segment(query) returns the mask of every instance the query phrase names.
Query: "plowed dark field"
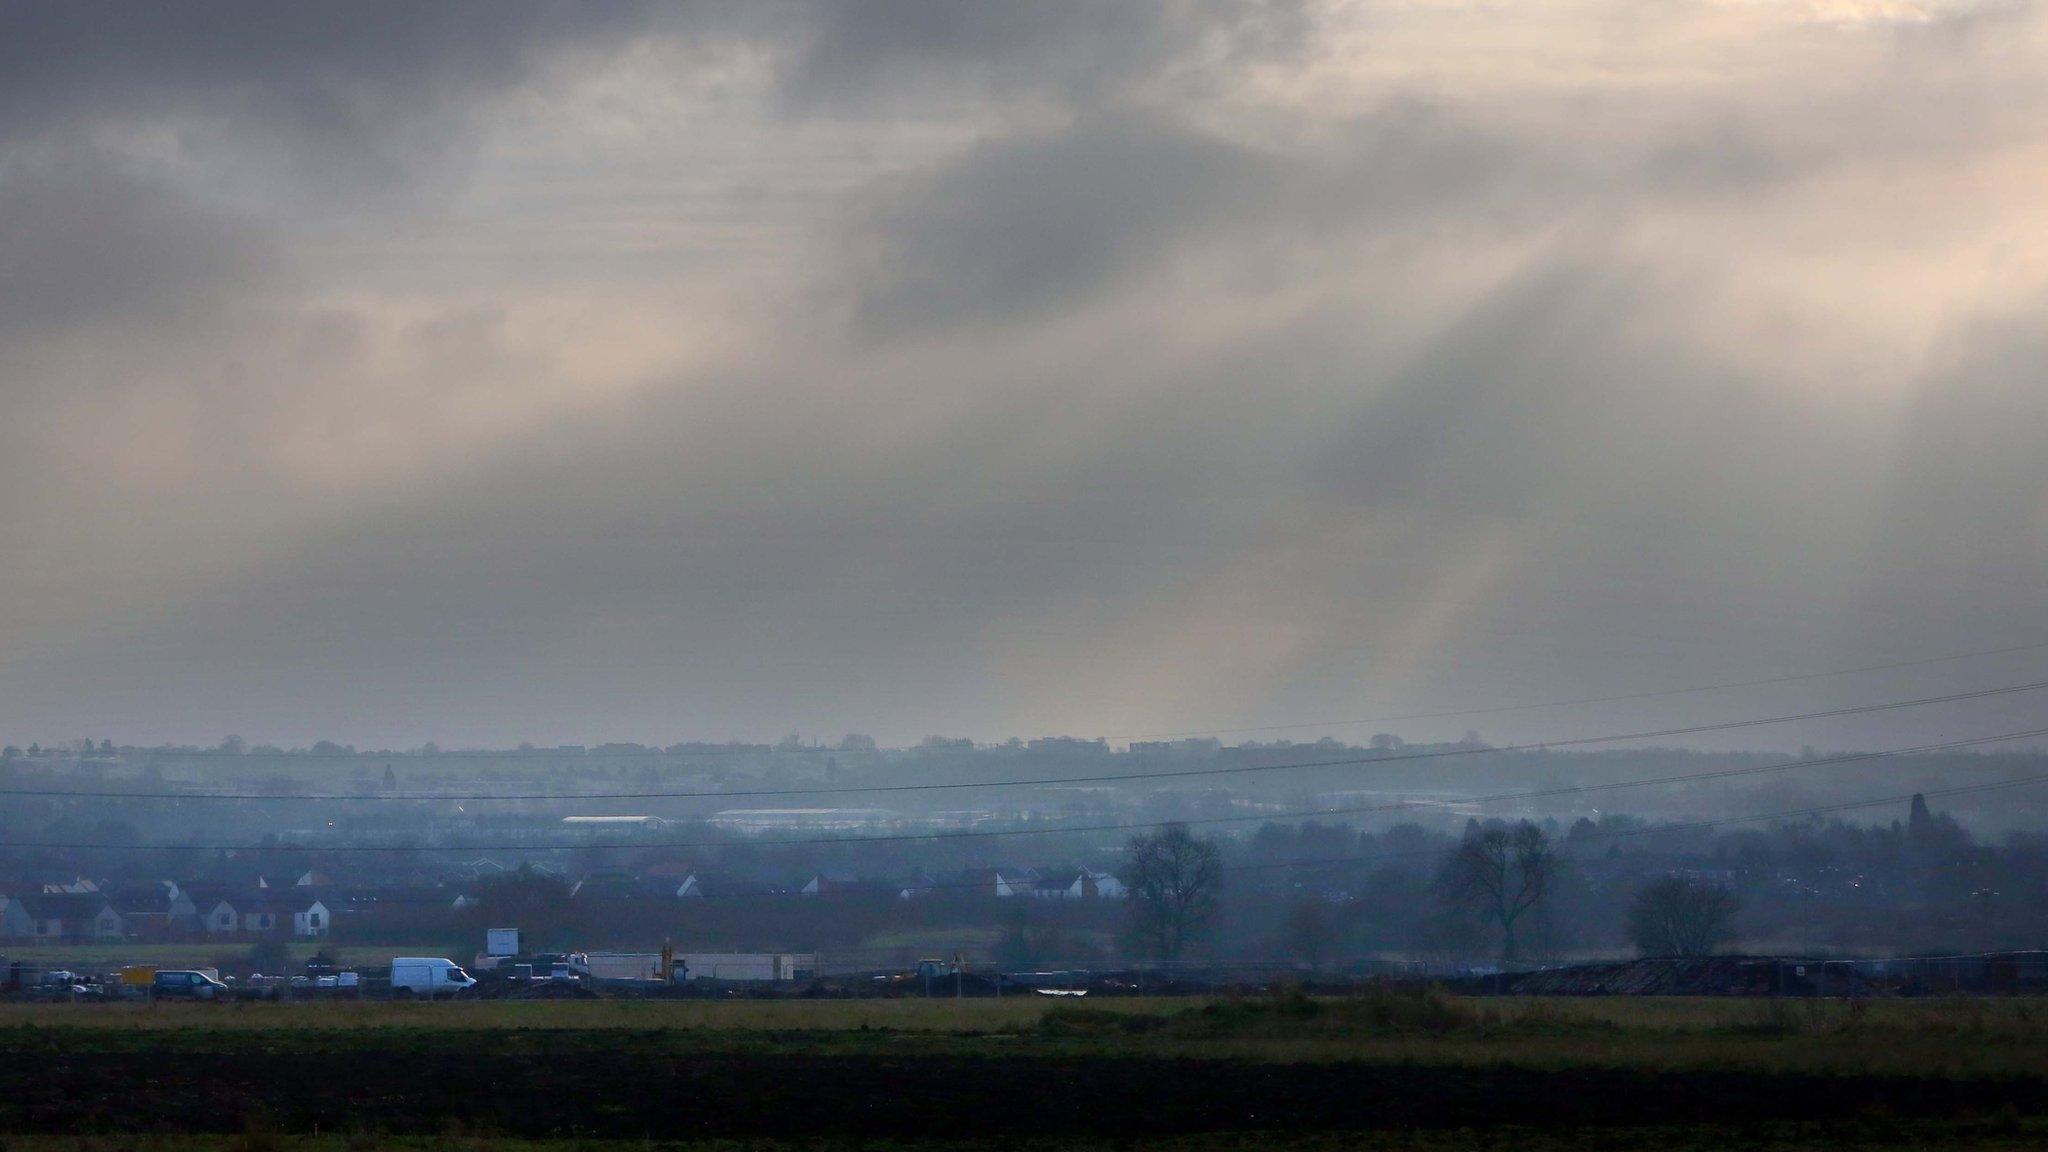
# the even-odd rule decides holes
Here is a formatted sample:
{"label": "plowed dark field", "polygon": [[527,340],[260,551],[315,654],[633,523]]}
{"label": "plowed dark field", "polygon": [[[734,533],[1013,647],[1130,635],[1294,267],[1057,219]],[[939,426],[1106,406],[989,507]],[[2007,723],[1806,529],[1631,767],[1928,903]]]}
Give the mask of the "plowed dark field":
{"label": "plowed dark field", "polygon": [[181,1053],[172,1058],[136,1051],[65,1051],[44,1045],[0,1047],[0,1129],[13,1132],[234,1132],[259,1114],[285,1131],[437,1132],[455,1121],[471,1129],[534,1137],[679,1138],[753,1136],[1155,1135],[1222,1131],[1310,1131],[1511,1126],[1530,1128],[1709,1126],[1776,1120],[1938,1119],[2038,1113],[2048,1106],[2048,1081],[1765,1075],[1732,1071],[1646,1072],[1616,1069],[1541,1070],[1495,1067],[1393,1066],[1344,1062],[1297,1064],[1110,1056],[927,1057],[736,1053],[681,1055],[586,1047],[558,1058],[539,1051],[508,1053],[413,1038],[410,1045]]}
{"label": "plowed dark field", "polygon": [[2048,1043],[2029,1005],[1780,1011],[1740,1006],[1495,1006],[1426,997],[1034,1011],[976,1017],[976,1008],[791,1006],[767,1016],[618,1004],[580,1006],[184,1008],[16,1012],[0,1028],[0,1143],[19,1137],[135,1136],[370,1135],[350,1148],[457,1132],[506,1140],[680,1143],[767,1140],[821,1148],[871,1141],[943,1147],[1034,1140],[1051,1147],[1150,1146],[1159,1139],[1228,1137],[1261,1148],[1430,1140],[1580,1147],[1951,1147],[1951,1133],[1990,1134],[1985,1148],[2023,1147],[2048,1130]]}

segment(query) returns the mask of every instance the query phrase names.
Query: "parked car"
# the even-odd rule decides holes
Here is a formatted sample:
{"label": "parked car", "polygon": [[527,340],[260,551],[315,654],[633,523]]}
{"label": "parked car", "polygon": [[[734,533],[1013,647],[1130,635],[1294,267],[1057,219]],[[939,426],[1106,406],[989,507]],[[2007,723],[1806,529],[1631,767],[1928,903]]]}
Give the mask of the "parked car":
{"label": "parked car", "polygon": [[153,995],[159,999],[183,999],[206,1000],[225,999],[229,991],[226,985],[204,972],[193,970],[160,970],[155,975],[152,987]]}
{"label": "parked car", "polygon": [[30,986],[24,993],[26,999],[41,1002],[77,1002],[100,1001],[106,999],[106,994],[99,985],[80,982],[45,983]]}
{"label": "parked car", "polygon": [[399,957],[393,959],[391,971],[391,994],[397,998],[421,997],[431,999],[451,997],[472,988],[477,982],[452,961],[444,958]]}

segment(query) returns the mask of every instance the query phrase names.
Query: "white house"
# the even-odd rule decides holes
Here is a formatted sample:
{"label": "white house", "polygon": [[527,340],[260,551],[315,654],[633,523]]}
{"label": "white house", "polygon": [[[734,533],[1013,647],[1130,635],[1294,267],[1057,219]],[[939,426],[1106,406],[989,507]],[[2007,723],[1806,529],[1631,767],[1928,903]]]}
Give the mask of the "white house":
{"label": "white house", "polygon": [[919,899],[930,895],[940,887],[937,881],[921,872],[896,884],[897,898],[904,900]]}
{"label": "white house", "polygon": [[200,912],[194,898],[174,883],[167,882],[168,901],[167,906],[167,916],[172,923],[186,929],[190,928],[200,923]]}
{"label": "white house", "polygon": [[95,893],[65,893],[27,897],[10,902],[10,908],[18,904],[30,923],[32,937],[39,940],[72,940],[87,939],[118,940],[125,934],[122,916],[106,900]]}
{"label": "white house", "polygon": [[809,897],[846,893],[862,887],[861,883],[852,873],[838,872],[820,872],[813,875],[800,890],[801,895]]}
{"label": "white house", "polygon": [[227,899],[199,896],[192,899],[202,927],[206,932],[217,934],[233,933],[239,930],[241,917],[238,909]]}
{"label": "white house", "polygon": [[42,885],[42,892],[46,895],[69,895],[92,894],[99,892],[99,887],[93,880],[80,876],[70,881],[49,882]]}
{"label": "white house", "polygon": [[241,910],[241,930],[245,933],[267,933],[277,931],[288,914],[282,907],[265,896],[243,903]]}
{"label": "white house", "polygon": [[22,939],[34,936],[36,926],[28,911],[21,901],[0,896],[0,939]]}
{"label": "white house", "polygon": [[1084,869],[1067,889],[1067,898],[1078,899],[1121,899],[1127,895],[1127,887],[1113,875],[1103,872],[1095,872]]}
{"label": "white house", "polygon": [[1126,895],[1126,887],[1111,874],[1083,869],[1076,872],[1039,872],[1029,881],[1016,877],[997,877],[997,896],[1026,895],[1049,900],[1119,899]]}
{"label": "white house", "polygon": [[325,937],[331,929],[331,915],[325,904],[316,899],[292,913],[294,936],[304,938]]}
{"label": "white house", "polygon": [[91,935],[94,939],[105,940],[119,940],[124,936],[126,929],[126,920],[109,904],[102,902],[97,912],[93,914],[89,922]]}

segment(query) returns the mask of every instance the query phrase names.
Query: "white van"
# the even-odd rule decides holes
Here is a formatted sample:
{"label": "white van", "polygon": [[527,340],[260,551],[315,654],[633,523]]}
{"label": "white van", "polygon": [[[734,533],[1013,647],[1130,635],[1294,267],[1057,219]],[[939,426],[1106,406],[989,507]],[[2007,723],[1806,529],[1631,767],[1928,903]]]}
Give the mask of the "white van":
{"label": "white van", "polygon": [[391,973],[391,994],[399,998],[423,997],[429,999],[449,997],[473,986],[477,982],[452,961],[444,958],[399,957],[393,959]]}

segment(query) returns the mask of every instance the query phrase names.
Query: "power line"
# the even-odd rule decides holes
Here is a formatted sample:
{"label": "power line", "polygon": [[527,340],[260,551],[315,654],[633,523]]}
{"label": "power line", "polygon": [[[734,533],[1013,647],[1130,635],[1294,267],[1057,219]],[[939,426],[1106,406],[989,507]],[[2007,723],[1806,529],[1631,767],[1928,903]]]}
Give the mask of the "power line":
{"label": "power line", "polygon": [[[1922,789],[1915,792],[1766,813],[1651,825],[1593,833],[1578,838],[1579,842],[1616,840],[1649,835],[1662,835],[1775,820],[1798,819],[1847,811],[1909,803],[1916,795],[1930,800],[2005,790],[2048,782],[2048,773],[1993,782],[1940,789]],[[1440,849],[1386,852],[1353,856],[1230,866],[1226,871],[1239,872],[1353,863],[1361,863],[1440,853]]]}
{"label": "power line", "polygon": [[1753,687],[1768,686],[2026,652],[2048,648],[2047,641],[1942,656],[1922,658],[1827,671],[1724,682],[1680,688],[1496,706],[1341,720],[1319,721],[1159,733],[1112,735],[1109,740],[1154,740],[1374,724],[1511,713],[1535,710],[1626,702]]}
{"label": "power line", "polygon": [[1491,747],[1459,747],[1289,763],[986,781],[955,781],[889,785],[856,785],[744,790],[671,790],[559,793],[307,793],[127,791],[63,789],[0,789],[0,797],[27,797],[123,800],[202,800],[307,802],[360,801],[456,802],[620,800],[818,796],[964,790],[1189,778],[1419,761],[1469,756],[1544,751],[1606,743],[1665,738],[1879,712],[2015,694],[2048,689],[2048,680],[1900,701],[1698,725]]}
{"label": "power line", "polygon": [[[446,846],[300,845],[128,845],[104,843],[14,842],[16,848],[92,850],[261,851],[428,853],[433,852],[536,852],[569,851],[592,847],[646,849],[818,846],[842,847],[869,844],[1004,838],[1022,836],[1138,831],[1156,826],[1159,820],[1105,824],[884,834],[880,835],[701,841],[632,841],[608,844],[590,841],[549,844],[471,844]],[[2010,733],[1885,750],[1597,784],[1565,786],[1471,797],[1457,803],[1489,804],[1790,771],[1803,768],[1859,762],[2046,736],[2048,727]],[[1263,823],[1441,807],[1433,802],[1397,801],[1366,805],[1187,819],[1177,823],[1205,826],[1259,822]]]}
{"label": "power line", "polygon": [[[2048,782],[2048,774],[1973,785],[1937,789],[1766,813],[1654,825],[1592,833],[1575,839],[1575,843],[1601,842],[1786,819],[1795,819],[1910,802],[1915,795],[1935,799],[2003,790]],[[1348,856],[1224,866],[1220,871],[1233,874],[1442,856],[1446,848],[1435,846],[1427,848],[1373,853]],[[923,890],[980,890],[987,886],[979,882],[923,885]],[[694,899],[760,899],[752,894],[726,896],[706,894]],[[1895,752],[1862,754],[1866,757],[1905,754],[1909,749]],[[1215,823],[1221,820],[1179,822],[1185,824]],[[1974,742],[1992,742],[2002,738],[1993,737]]]}
{"label": "power line", "polygon": [[[1334,720],[1310,721],[1170,732],[1110,734],[1102,738],[1111,741],[1156,740],[1376,724],[1501,714],[1626,702],[1793,683],[2048,649],[2048,641],[1847,668],[1713,683],[1678,688],[1483,707]],[[221,749],[137,748],[132,751],[176,760],[268,758],[298,761],[367,761],[423,757],[509,760],[568,756],[560,748],[439,750],[429,753],[402,751],[339,752],[279,751],[275,753],[229,752]],[[577,754],[600,758],[707,758],[721,756],[868,755],[867,750],[841,747],[733,744],[670,749],[646,748],[605,751],[585,747]]]}
{"label": "power line", "polygon": [[[1764,813],[1593,832],[1576,838],[1572,843],[1603,842],[1772,821],[1798,819],[1910,802],[1915,795],[1936,799],[1993,792],[2048,783],[2048,773],[1976,785],[1950,787]],[[1446,849],[1442,846],[1331,857],[1224,866],[1221,871],[1232,874],[1369,863],[1441,856]],[[987,890],[985,882],[933,884],[922,886],[924,891]],[[703,894],[692,899],[711,900],[759,900],[758,894]]]}
{"label": "power line", "polygon": [[[868,750],[835,746],[731,743],[669,748],[635,746],[612,749],[576,746],[574,751],[555,748],[395,750],[347,751],[326,752],[303,749],[284,749],[231,751],[215,748],[125,746],[122,750],[166,760],[208,760],[362,761],[366,765],[388,761],[439,759],[471,759],[510,760],[583,756],[600,760],[624,758],[705,758],[722,756],[869,755]],[[54,745],[45,752],[64,752],[66,748]]]}

